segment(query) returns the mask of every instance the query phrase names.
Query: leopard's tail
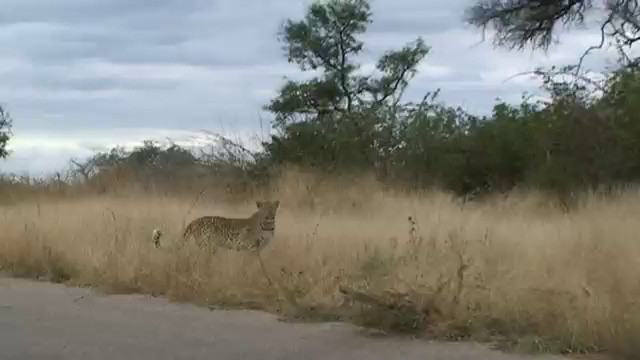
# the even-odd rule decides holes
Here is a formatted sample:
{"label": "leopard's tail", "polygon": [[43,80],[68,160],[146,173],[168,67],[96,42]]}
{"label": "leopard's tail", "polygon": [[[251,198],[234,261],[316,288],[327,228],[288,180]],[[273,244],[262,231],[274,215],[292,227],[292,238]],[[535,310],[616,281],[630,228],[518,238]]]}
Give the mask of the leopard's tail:
{"label": "leopard's tail", "polygon": [[165,235],[164,234],[160,229],[157,228],[153,230],[151,238],[151,241],[156,248],[160,248],[161,243],[160,242],[161,238]]}
{"label": "leopard's tail", "polygon": [[[153,245],[157,248],[161,248],[161,240],[164,236],[163,231],[158,228],[155,228],[152,233],[151,237],[151,241]],[[193,225],[189,224],[184,230],[182,234],[179,238],[176,244],[180,249],[192,234],[193,228],[192,230]]]}

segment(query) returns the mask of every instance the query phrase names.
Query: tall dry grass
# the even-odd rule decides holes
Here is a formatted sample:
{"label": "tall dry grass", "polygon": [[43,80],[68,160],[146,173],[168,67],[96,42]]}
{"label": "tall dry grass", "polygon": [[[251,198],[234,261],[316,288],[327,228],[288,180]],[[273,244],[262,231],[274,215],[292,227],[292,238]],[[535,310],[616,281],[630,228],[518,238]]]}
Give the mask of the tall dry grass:
{"label": "tall dry grass", "polygon": [[[137,196],[32,201],[1,207],[0,269],[16,275],[46,277],[53,280],[95,286],[111,291],[152,293],[198,304],[258,307],[292,318],[321,319],[344,319],[392,330],[411,330],[446,338],[498,339],[510,346],[541,351],[612,351],[638,357],[640,335],[640,221],[640,191],[628,190],[613,199],[588,198],[575,211],[565,214],[540,195],[524,193],[464,206],[445,193],[401,194],[382,190],[370,179],[349,183],[325,181],[298,173],[288,173],[264,196],[281,199],[275,239],[262,255],[274,287],[270,287],[254,254],[221,251],[213,257],[197,251],[174,252],[169,245],[189,220],[206,213],[245,217],[256,208],[253,202],[230,205],[205,197],[182,198]],[[152,248],[149,237],[156,226],[165,230],[164,249]]]}

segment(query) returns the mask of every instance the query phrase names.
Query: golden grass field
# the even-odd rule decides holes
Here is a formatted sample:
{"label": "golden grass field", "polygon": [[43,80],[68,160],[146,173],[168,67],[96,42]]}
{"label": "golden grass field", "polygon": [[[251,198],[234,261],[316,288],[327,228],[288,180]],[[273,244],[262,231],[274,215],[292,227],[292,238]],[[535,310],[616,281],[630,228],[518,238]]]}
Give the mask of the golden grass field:
{"label": "golden grass field", "polygon": [[[1,207],[2,237],[0,244],[0,269],[18,276],[43,277],[53,280],[98,287],[109,291],[151,293],[198,304],[255,307],[282,314],[289,318],[315,319],[344,319],[389,330],[409,330],[442,338],[485,340],[498,339],[512,349],[556,352],[605,351],[640,356],[640,258],[640,192],[630,189],[610,199],[588,197],[568,214],[561,211],[539,194],[523,193],[463,205],[444,193],[433,192],[410,195],[381,190],[374,182],[364,180],[348,184],[326,182],[324,186],[309,186],[303,176],[289,175],[270,191],[268,197],[281,200],[274,241],[261,253],[269,275],[277,286],[270,287],[255,255],[222,250],[213,257],[190,250],[178,254],[169,246],[189,220],[204,214],[246,217],[254,211],[256,198],[233,204],[216,200],[216,196],[181,198],[148,195],[66,197],[62,199],[31,200]],[[158,227],[164,230],[163,249],[155,249],[149,240],[153,229]],[[341,286],[351,290],[347,295],[340,292]]]}

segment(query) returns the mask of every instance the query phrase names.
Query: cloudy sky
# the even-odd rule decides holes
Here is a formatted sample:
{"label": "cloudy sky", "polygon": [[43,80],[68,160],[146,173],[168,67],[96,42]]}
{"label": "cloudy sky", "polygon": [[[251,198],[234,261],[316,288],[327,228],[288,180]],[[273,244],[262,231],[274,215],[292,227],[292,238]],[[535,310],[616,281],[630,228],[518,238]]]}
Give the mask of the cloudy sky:
{"label": "cloudy sky", "polygon": [[[269,131],[268,115],[260,109],[274,94],[284,76],[297,76],[297,68],[286,63],[275,36],[284,19],[301,17],[311,0],[3,0],[0,15],[0,99],[15,119],[11,158],[0,163],[0,171],[40,173],[65,168],[68,158],[88,156],[94,151],[115,145],[132,145],[144,139],[185,139],[194,131],[205,129],[244,139]],[[524,91],[536,91],[537,84],[526,77],[507,80],[511,75],[544,64],[574,62],[585,47],[598,42],[598,35],[592,31],[575,31],[562,38],[562,42],[548,53],[510,52],[493,48],[490,42],[481,43],[481,33],[462,24],[463,9],[473,0],[373,0],[374,22],[366,36],[365,61],[371,63],[386,49],[397,48],[421,35],[432,49],[407,95],[409,99],[418,99],[426,91],[441,88],[442,100],[478,112],[487,112],[497,97],[516,102]],[[595,67],[604,64],[603,56],[596,54],[590,60]],[[260,129],[260,116],[266,121]]]}

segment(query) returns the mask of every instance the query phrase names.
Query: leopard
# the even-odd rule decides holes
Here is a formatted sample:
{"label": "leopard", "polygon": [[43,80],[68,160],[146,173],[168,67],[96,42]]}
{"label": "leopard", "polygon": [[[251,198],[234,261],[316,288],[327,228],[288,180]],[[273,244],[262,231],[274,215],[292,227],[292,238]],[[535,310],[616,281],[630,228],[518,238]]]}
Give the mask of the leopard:
{"label": "leopard", "polygon": [[[204,216],[194,219],[186,226],[180,239],[177,244],[177,248],[181,248],[191,240],[200,248],[208,248],[214,255],[219,247],[237,251],[245,251],[260,252],[271,242],[275,233],[275,219],[280,203],[279,199],[274,201],[256,201],[257,210],[249,218],[231,218],[220,216]],[[154,229],[152,236],[152,242],[156,247],[160,247],[160,243],[163,233],[160,229]]]}

